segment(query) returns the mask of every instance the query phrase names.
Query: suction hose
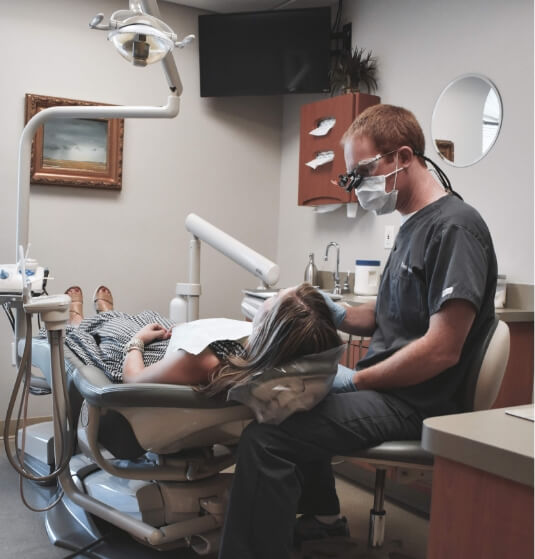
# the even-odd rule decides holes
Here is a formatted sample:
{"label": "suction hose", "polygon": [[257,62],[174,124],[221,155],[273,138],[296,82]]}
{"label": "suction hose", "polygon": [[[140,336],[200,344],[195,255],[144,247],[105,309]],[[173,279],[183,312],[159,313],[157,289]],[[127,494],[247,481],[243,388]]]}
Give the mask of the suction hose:
{"label": "suction hose", "polygon": [[[53,398],[55,433],[59,434],[60,441],[56,441],[55,448],[61,450],[55,454],[55,470],[47,475],[39,476],[32,473],[26,469],[24,461],[28,401],[30,392],[31,370],[32,315],[26,312],[26,328],[25,345],[6,414],[3,435],[6,455],[11,465],[21,475],[21,496],[25,505],[33,511],[40,512],[48,510],[57,504],[62,499],[62,491],[53,503],[42,509],[37,509],[28,504],[22,493],[22,478],[37,482],[46,482],[56,479],[67,468],[74,449],[75,440],[72,413],[67,395],[67,391],[65,378],[63,344],[63,331],[56,330],[47,332],[51,349],[51,354],[55,354],[53,349],[57,348],[61,370],[61,393],[53,378]],[[19,393],[21,394],[15,429],[15,455],[13,454],[10,443],[10,435],[13,418],[13,413]],[[61,394],[65,402],[65,427],[63,427],[58,404],[58,398]],[[22,432],[20,450],[17,443],[18,432],[22,427]]]}

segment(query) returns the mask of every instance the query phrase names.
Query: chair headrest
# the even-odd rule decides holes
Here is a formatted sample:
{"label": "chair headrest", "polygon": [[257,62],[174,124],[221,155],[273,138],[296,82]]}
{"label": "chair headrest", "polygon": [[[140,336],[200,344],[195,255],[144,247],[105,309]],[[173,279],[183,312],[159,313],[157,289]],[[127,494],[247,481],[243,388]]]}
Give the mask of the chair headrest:
{"label": "chair headrest", "polygon": [[231,388],[228,393],[228,399],[240,402],[249,407],[254,413],[258,422],[278,424],[297,411],[309,410],[325,397],[330,390],[337,371],[338,362],[347,346],[341,345],[326,351],[305,356],[279,367],[268,369],[254,374],[245,381],[238,384]]}

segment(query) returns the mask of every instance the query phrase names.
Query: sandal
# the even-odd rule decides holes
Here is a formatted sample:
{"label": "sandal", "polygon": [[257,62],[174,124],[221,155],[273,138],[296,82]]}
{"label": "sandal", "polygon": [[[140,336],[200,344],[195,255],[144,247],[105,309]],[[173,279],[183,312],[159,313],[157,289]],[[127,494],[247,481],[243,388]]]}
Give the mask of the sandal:
{"label": "sandal", "polygon": [[64,293],[68,295],[71,299],[69,310],[69,314],[70,322],[80,322],[83,318],[83,294],[81,288],[76,285],[74,286],[70,286]]}
{"label": "sandal", "polygon": [[110,289],[103,285],[99,285],[95,291],[93,298],[95,311],[98,313],[114,310],[114,305],[113,298]]}

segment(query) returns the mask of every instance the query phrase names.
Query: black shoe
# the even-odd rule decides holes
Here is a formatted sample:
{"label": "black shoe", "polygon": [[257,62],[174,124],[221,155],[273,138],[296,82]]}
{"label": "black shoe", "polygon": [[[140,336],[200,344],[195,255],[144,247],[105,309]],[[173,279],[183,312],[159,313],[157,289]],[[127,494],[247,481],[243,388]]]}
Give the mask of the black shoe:
{"label": "black shoe", "polygon": [[304,541],[314,540],[318,540],[335,537],[349,537],[349,529],[346,517],[338,518],[334,523],[324,523],[318,520],[312,515],[301,515],[296,521],[294,528],[294,547],[299,549]]}

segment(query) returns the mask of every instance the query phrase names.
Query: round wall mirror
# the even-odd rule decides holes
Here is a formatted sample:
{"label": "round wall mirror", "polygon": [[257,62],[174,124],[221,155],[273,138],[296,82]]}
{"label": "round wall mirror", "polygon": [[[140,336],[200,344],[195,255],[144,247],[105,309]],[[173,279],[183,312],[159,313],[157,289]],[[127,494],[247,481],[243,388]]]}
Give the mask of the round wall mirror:
{"label": "round wall mirror", "polygon": [[435,148],[440,156],[454,166],[463,167],[474,164],[487,154],[496,140],[501,126],[502,118],[502,103],[497,89],[493,83],[485,77],[477,74],[466,74],[455,79],[443,90],[436,103],[432,117],[432,137]]}

